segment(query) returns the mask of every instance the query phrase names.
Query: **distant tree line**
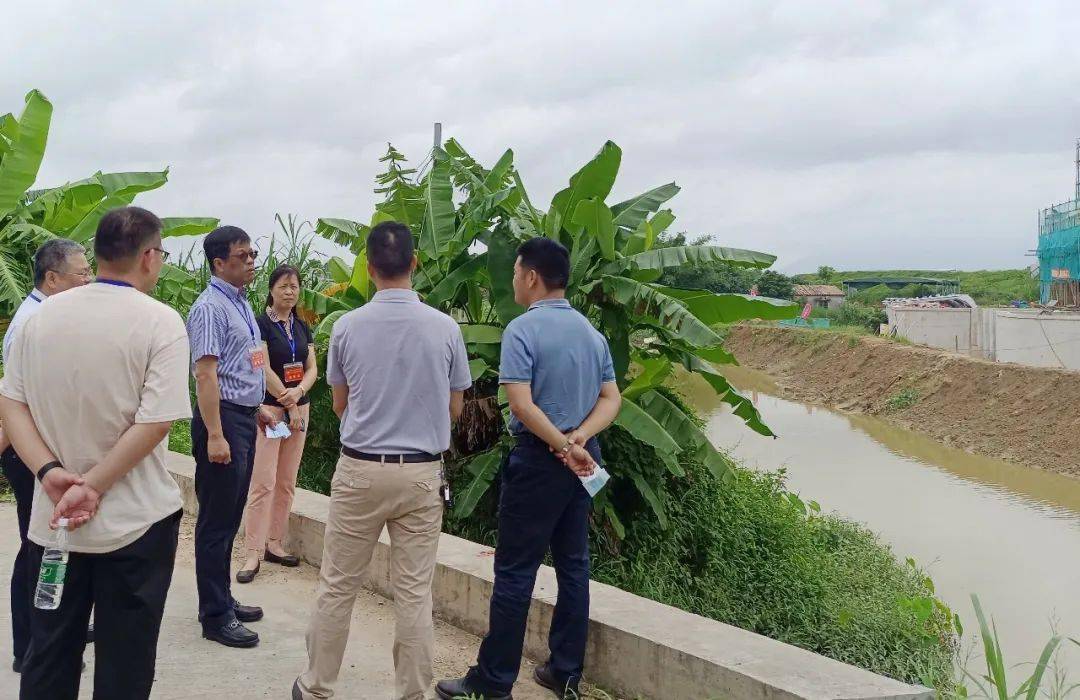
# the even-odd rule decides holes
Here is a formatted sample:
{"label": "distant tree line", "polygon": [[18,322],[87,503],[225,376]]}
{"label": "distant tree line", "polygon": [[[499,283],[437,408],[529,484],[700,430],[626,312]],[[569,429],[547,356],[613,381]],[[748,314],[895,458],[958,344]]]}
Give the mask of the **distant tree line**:
{"label": "distant tree line", "polygon": [[[717,293],[730,293],[749,294],[756,285],[757,295],[781,299],[793,299],[794,283],[792,278],[772,270],[764,270],[741,268],[722,262],[686,264],[676,269],[668,270],[659,280],[661,284],[672,287],[702,289]],[[662,236],[655,247],[662,247],[709,244],[709,236],[699,236],[689,240],[685,232]]]}

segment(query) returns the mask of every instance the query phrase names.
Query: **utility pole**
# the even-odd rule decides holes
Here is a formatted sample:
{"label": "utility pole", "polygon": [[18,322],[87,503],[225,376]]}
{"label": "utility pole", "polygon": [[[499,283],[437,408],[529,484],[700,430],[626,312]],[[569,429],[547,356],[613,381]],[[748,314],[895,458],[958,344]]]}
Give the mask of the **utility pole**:
{"label": "utility pole", "polygon": [[[435,148],[441,148],[442,140],[442,124],[437,121],[434,125],[434,133],[433,144]],[[1080,139],[1077,140],[1077,155],[1078,159],[1077,164],[1077,188],[1078,198],[1080,198]]]}
{"label": "utility pole", "polygon": [[1077,139],[1076,146],[1076,173],[1075,196],[1075,201],[1080,201],[1080,139]]}

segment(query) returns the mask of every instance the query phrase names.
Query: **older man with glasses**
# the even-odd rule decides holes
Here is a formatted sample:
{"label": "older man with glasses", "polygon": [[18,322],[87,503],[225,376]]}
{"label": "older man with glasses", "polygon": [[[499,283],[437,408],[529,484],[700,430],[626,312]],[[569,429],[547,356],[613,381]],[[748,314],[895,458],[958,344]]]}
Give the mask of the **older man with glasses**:
{"label": "older man with glasses", "polygon": [[[10,591],[14,658],[13,671],[21,672],[29,641],[30,600],[33,578],[26,564],[28,545],[27,537],[34,491],[34,476],[11,446],[10,436],[0,432],[0,464],[15,496],[21,544],[13,567]],[[92,280],[93,274],[82,245],[68,239],[54,239],[46,242],[36,251],[33,262],[34,288],[22,302],[9,324],[2,343],[2,358],[6,367],[10,356],[10,351],[26,321],[37,313],[47,298],[72,288],[84,285]]]}

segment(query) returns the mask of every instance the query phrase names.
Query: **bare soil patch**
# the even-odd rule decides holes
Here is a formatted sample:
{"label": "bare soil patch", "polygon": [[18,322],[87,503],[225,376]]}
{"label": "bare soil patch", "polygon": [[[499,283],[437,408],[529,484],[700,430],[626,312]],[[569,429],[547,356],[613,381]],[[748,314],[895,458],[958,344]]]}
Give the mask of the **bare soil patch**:
{"label": "bare soil patch", "polygon": [[821,331],[757,326],[737,326],[731,329],[726,345],[744,365],[770,373],[790,398],[826,405],[844,411],[871,414],[933,438],[952,447],[1058,473],[1080,476],[1080,372],[991,362],[929,348],[905,345],[883,338],[852,336]]}

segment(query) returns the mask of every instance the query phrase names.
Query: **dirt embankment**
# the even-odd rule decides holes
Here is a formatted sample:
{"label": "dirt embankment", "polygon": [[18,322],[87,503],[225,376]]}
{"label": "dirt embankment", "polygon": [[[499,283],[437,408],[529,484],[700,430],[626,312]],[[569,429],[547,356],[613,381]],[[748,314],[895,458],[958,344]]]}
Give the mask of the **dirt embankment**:
{"label": "dirt embankment", "polygon": [[836,333],[771,327],[741,326],[733,328],[726,344],[742,364],[770,373],[791,398],[831,406],[841,410],[871,414],[930,436],[953,447],[1059,473],[1080,476],[1080,372],[989,362],[928,348],[909,346],[880,338],[848,336]]}

